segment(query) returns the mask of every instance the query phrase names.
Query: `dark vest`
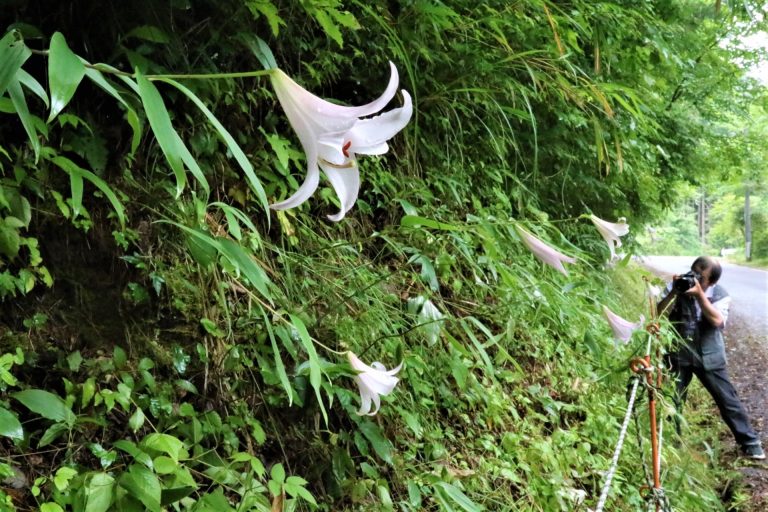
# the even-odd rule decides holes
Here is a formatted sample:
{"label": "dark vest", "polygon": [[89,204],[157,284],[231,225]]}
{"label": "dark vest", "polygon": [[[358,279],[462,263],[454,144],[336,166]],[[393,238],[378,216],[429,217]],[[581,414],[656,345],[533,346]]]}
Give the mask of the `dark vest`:
{"label": "dark vest", "polygon": [[[722,328],[715,328],[702,313],[701,318],[695,325],[694,334],[686,339],[680,339],[676,355],[676,363],[680,366],[692,366],[712,370],[726,368],[726,355]],[[714,303],[728,296],[727,292],[722,286],[715,284],[710,302]],[[674,308],[670,315],[670,320],[676,325],[676,329],[680,332],[680,311]]]}

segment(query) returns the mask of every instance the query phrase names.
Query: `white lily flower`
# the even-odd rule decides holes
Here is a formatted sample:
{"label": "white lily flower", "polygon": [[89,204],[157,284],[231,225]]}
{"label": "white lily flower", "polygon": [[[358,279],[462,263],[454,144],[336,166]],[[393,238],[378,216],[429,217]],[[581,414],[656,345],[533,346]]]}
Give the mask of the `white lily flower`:
{"label": "white lily flower", "polygon": [[626,343],[630,340],[633,332],[642,328],[645,321],[644,315],[641,315],[637,323],[632,323],[617,315],[604,305],[603,308],[603,312],[614,334],[615,338]]}
{"label": "white lily flower", "polygon": [[590,219],[595,225],[609,247],[611,255],[611,260],[616,259],[615,248],[617,247],[621,247],[620,237],[629,233],[629,227],[624,218],[619,219],[619,223],[612,223],[601,219],[594,215],[590,215]]}
{"label": "white lily flower", "polygon": [[[358,385],[361,397],[361,406],[357,413],[359,415],[367,415],[372,416],[376,414],[380,407],[380,395],[386,396],[391,393],[399,380],[395,375],[399,372],[402,367],[402,362],[395,368],[391,370],[387,370],[380,362],[375,362],[370,366],[366,365],[353,353],[350,350],[347,355],[350,364],[359,374],[355,377],[355,381]],[[373,402],[375,408],[371,412],[371,402]]]}
{"label": "white lily flower", "polygon": [[408,311],[413,314],[417,314],[418,322],[425,324],[422,328],[425,332],[429,345],[435,344],[439,338],[441,330],[441,322],[444,318],[443,314],[434,304],[431,300],[427,299],[423,296],[416,296],[418,297],[409,298],[407,302]]}
{"label": "white lily flower", "polygon": [[528,249],[540,260],[546,264],[551,266],[563,274],[567,276],[568,273],[562,262],[575,263],[577,259],[565,255],[554,249],[524,229],[517,224],[513,224],[515,229]]}
{"label": "white lily flower", "polygon": [[367,105],[352,107],[333,104],[312,94],[300,86],[281,70],[277,69],[271,74],[272,83],[279,101],[298,136],[307,158],[307,176],[298,190],[288,199],[272,205],[272,209],[283,210],[295,207],[306,201],[319,186],[319,169],[322,169],[339,197],[341,208],[339,214],[327,216],[333,221],[340,221],[354,204],[358,196],[360,180],[356,154],[377,155],[385,154],[389,148],[387,141],[406,126],[412,115],[412,101],[407,91],[402,90],[404,105],[372,118],[360,119],[378,112],[387,105],[396,93],[399,81],[397,68],[390,61],[391,73],[389,83],[382,96]]}

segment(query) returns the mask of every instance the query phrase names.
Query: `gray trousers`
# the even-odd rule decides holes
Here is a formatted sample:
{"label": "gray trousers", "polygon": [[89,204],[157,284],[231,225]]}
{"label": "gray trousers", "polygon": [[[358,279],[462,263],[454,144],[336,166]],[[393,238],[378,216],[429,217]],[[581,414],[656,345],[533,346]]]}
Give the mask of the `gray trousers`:
{"label": "gray trousers", "polygon": [[714,400],[724,421],[731,431],[737,443],[741,446],[760,444],[760,439],[752,427],[746,412],[732,383],[730,382],[726,368],[711,370],[706,370],[702,367],[685,365],[681,366],[675,365],[672,372],[676,377],[676,405],[680,411],[687,395],[687,388],[695,374]]}

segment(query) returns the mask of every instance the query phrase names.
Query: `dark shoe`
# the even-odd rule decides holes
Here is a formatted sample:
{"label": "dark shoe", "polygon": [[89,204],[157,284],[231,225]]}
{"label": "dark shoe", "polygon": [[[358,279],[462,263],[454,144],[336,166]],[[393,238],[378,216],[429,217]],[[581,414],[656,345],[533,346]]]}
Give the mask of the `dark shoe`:
{"label": "dark shoe", "polygon": [[741,447],[741,452],[744,457],[751,459],[758,460],[763,460],[767,458],[760,444],[753,444],[751,445],[746,445]]}

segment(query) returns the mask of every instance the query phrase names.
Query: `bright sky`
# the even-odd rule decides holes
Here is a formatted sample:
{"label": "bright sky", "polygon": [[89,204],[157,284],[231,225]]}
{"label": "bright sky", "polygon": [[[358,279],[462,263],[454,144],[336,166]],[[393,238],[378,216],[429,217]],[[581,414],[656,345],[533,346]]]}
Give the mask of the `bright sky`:
{"label": "bright sky", "polygon": [[[760,32],[742,40],[746,47],[768,49],[768,32]],[[751,69],[747,74],[752,77],[760,80],[763,84],[768,85],[768,61],[764,60]]]}

